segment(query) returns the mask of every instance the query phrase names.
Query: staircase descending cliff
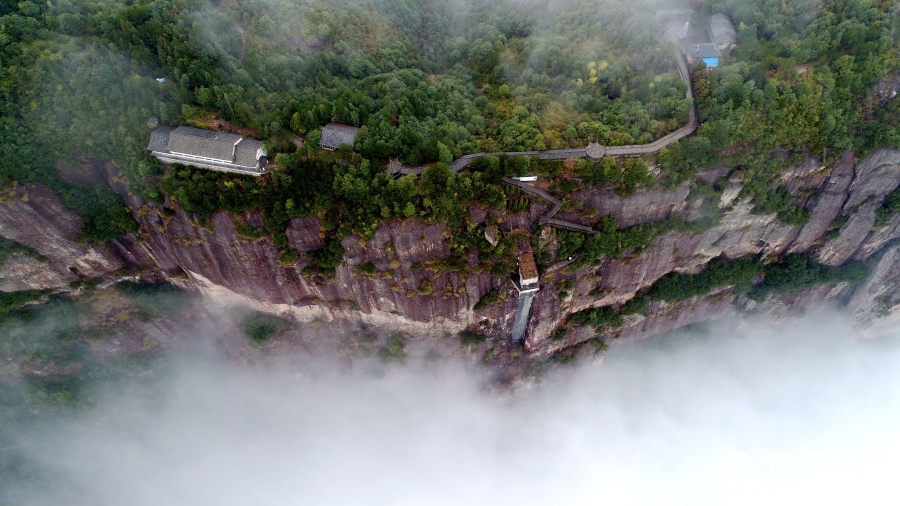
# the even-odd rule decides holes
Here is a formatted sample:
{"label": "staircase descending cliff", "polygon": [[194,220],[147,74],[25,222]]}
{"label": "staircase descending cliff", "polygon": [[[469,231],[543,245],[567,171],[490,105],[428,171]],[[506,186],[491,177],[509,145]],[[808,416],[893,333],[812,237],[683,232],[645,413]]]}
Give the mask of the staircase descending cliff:
{"label": "staircase descending cliff", "polygon": [[531,308],[535,292],[520,293],[518,300],[517,308],[511,334],[513,343],[518,343],[523,341],[527,327]]}

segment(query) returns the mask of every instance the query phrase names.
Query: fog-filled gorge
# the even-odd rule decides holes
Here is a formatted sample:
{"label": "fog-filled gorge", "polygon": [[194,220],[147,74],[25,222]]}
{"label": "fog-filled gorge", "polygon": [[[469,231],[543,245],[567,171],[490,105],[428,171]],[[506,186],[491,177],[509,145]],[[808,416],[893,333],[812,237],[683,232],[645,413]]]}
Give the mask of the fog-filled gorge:
{"label": "fog-filled gorge", "polygon": [[[0,2],[0,506],[674,505],[893,504],[900,467],[900,94],[900,1],[868,0],[21,0]],[[239,165],[238,148],[253,158]]]}
{"label": "fog-filled gorge", "polygon": [[820,314],[772,328],[723,321],[703,331],[612,346],[601,363],[557,370],[533,388],[516,390],[511,396],[484,389],[487,379],[460,365],[415,363],[389,368],[385,377],[339,370],[324,363],[309,368],[247,367],[215,356],[170,358],[167,366],[154,368],[155,380],[114,389],[94,409],[59,423],[4,432],[0,455],[5,468],[0,504],[394,504],[796,504],[846,499],[858,504],[884,503],[896,472],[900,410],[900,352],[896,337],[858,342],[841,318]]}

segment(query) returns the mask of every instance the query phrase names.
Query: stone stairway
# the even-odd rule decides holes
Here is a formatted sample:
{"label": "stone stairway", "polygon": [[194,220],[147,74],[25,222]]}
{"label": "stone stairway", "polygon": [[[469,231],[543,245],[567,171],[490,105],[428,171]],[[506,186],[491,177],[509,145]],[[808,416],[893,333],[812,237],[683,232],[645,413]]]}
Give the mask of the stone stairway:
{"label": "stone stairway", "polygon": [[525,334],[527,329],[530,312],[535,292],[519,293],[518,303],[511,334],[513,343],[518,343],[524,340]]}

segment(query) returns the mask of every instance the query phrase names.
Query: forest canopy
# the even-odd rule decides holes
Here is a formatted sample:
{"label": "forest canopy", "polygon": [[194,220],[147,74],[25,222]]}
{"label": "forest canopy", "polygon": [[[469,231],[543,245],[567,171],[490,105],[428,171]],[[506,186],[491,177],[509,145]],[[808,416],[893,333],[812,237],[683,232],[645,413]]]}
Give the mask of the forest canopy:
{"label": "forest canopy", "polygon": [[[62,179],[54,168],[61,163],[76,164],[75,156],[114,161],[123,171],[134,194],[159,203],[167,195],[204,216],[216,209],[262,208],[270,224],[300,213],[324,212],[340,200],[346,213],[354,201],[366,204],[347,217],[353,230],[367,230],[388,216],[436,215],[452,205],[503,200],[498,180],[436,176],[438,180],[462,184],[471,195],[455,198],[418,187],[420,182],[384,180],[380,168],[389,157],[410,164],[448,162],[468,152],[580,148],[591,142],[612,145],[650,142],[686,124],[690,104],[672,58],[675,45],[659,38],[658,12],[670,3],[653,0],[566,0],[524,5],[512,1],[320,0],[55,0],[36,2],[0,3],[0,181],[44,182],[82,215],[82,232],[85,239],[105,240],[137,228],[117,196],[110,189],[81,187]],[[895,4],[885,0],[794,0],[790,1],[700,0],[683,4],[692,20],[701,24],[720,11],[733,18],[740,44],[725,52],[717,69],[694,66],[692,75],[701,124],[698,133],[663,150],[658,157],[662,183],[672,187],[717,162],[740,166],[749,194],[763,201],[775,190],[764,183],[783,166],[769,158],[774,151],[828,157],[852,149],[862,152],[881,145],[900,146],[900,102],[876,95],[878,80],[898,67]],[[268,140],[273,155],[281,151],[286,175],[238,185],[260,186],[256,193],[242,196],[221,184],[228,177],[192,175],[185,184],[183,168],[165,170],[144,149],[154,124],[202,124],[215,116]],[[332,120],[361,127],[353,162],[310,155],[321,127]],[[778,212],[798,224],[804,219],[786,203]],[[592,185],[609,179],[590,174]]]}

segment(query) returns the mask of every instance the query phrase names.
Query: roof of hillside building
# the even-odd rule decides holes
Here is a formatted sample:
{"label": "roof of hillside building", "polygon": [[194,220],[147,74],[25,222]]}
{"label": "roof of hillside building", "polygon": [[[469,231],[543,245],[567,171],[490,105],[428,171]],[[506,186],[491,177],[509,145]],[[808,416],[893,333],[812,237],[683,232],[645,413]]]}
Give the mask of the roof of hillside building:
{"label": "roof of hillside building", "polygon": [[518,256],[520,274],[523,279],[534,279],[538,278],[538,273],[535,261],[532,253],[523,253]]}
{"label": "roof of hillside building", "polygon": [[714,44],[692,44],[688,46],[688,52],[691,57],[696,58],[703,58],[720,57],[721,53],[715,46]]}
{"label": "roof of hillside building", "polygon": [[262,141],[247,139],[235,134],[200,129],[182,126],[175,128],[164,126],[157,129],[151,133],[151,139],[147,149],[153,151],[183,154],[223,161],[232,161],[239,162],[248,155],[252,156],[251,164],[256,162],[256,151],[265,145]]}
{"label": "roof of hillside building", "polygon": [[361,128],[348,125],[336,123],[328,123],[323,129],[321,139],[318,145],[329,148],[339,148],[343,143],[353,147],[356,136]]}
{"label": "roof of hillside building", "polygon": [[163,152],[167,150],[169,139],[171,132],[175,130],[173,127],[166,126],[162,126],[152,132],[150,142],[147,149],[151,151]]}
{"label": "roof of hillside building", "polygon": [[248,169],[252,172],[261,172],[267,162],[267,155],[262,141],[246,139],[238,135],[183,126],[175,128],[164,126],[152,131],[148,149],[159,156],[163,156],[168,160],[177,160],[181,162],[205,167],[229,170],[241,170]]}
{"label": "roof of hillside building", "polygon": [[737,45],[737,34],[733,25],[729,18],[723,14],[714,14],[710,20],[710,33],[713,43],[722,48],[728,45]]}

